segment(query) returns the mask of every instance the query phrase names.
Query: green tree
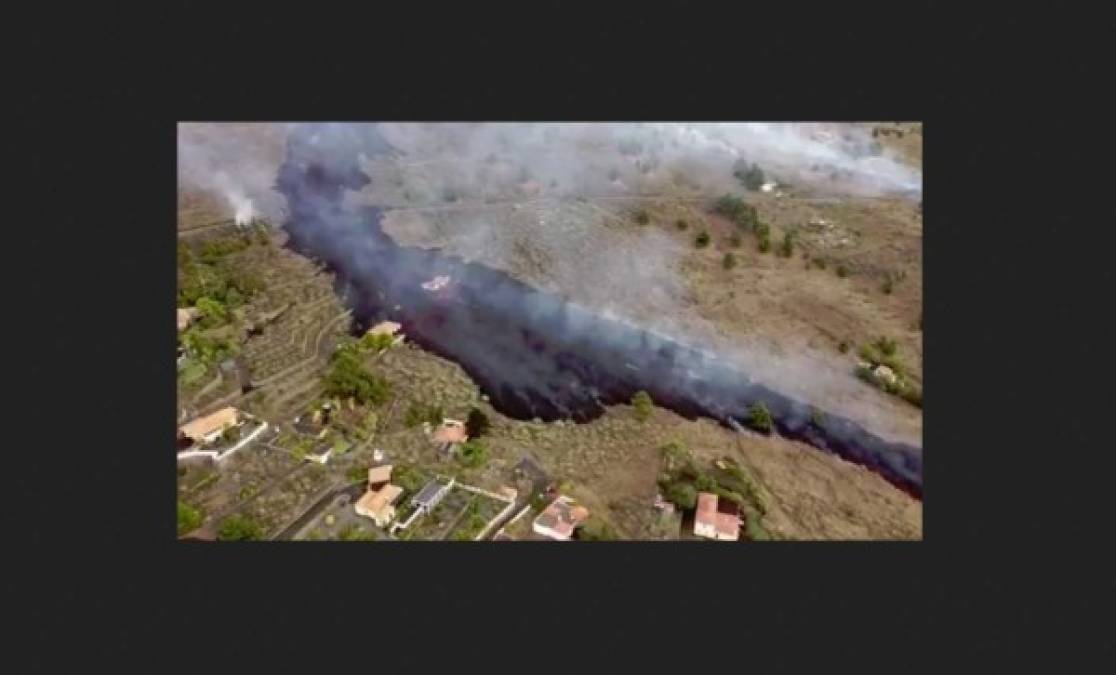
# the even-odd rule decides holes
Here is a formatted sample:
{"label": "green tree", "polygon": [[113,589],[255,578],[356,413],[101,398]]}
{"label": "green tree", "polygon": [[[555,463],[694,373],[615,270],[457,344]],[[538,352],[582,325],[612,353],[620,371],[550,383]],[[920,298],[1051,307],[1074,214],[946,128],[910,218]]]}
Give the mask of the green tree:
{"label": "green tree", "polygon": [[758,249],[760,253],[765,253],[769,252],[771,247],[771,243],[769,235],[765,233],[759,235],[758,242]]}
{"label": "green tree", "polygon": [[618,539],[618,535],[611,525],[596,516],[592,516],[578,528],[577,535],[577,540],[590,541],[608,541]]}
{"label": "green tree", "polygon": [[710,242],[710,236],[707,232],[703,231],[696,235],[695,240],[695,246],[698,248],[705,248]]}
{"label": "green tree", "polygon": [[201,297],[197,299],[196,306],[199,312],[201,325],[205,327],[214,327],[224,324],[228,319],[228,312],[225,306],[216,300],[208,297]]}
{"label": "green tree", "polygon": [[734,166],[734,176],[740,180],[748,190],[755,191],[760,189],[765,182],[763,170],[755,163],[750,164],[744,160],[739,160]]}
{"label": "green tree", "polygon": [[199,510],[181,501],[177,502],[177,534],[181,536],[198,528],[201,524],[203,520],[203,515]]}
{"label": "green tree", "polygon": [[849,273],[847,267],[841,263],[836,269],[836,273],[838,277],[842,278],[846,278]]}
{"label": "green tree", "polygon": [[644,421],[650,417],[653,407],[653,401],[650,396],[646,391],[640,390],[635,393],[632,398],[631,403],[634,408],[635,415],[637,420]]}
{"label": "green tree", "polygon": [[260,525],[249,516],[245,515],[234,514],[222,521],[217,537],[221,541],[231,541],[260,540],[264,538],[264,532]]}
{"label": "green tree", "polygon": [[764,433],[771,433],[773,426],[773,421],[770,413],[764,402],[760,401],[753,404],[749,407],[746,422],[751,428]]}
{"label": "green tree", "polygon": [[688,227],[688,222],[684,219],[678,219],[676,222],[676,226],[678,230],[686,230]]}
{"label": "green tree", "polygon": [[697,492],[693,485],[687,482],[675,482],[668,487],[664,495],[667,500],[673,503],[683,510],[688,510],[692,509],[696,506],[697,498]]}
{"label": "green tree", "polygon": [[490,422],[487,416],[484,412],[474,406],[467,415],[466,422],[466,430],[468,435],[472,438],[478,438],[484,436],[488,431],[490,427]]}
{"label": "green tree", "polygon": [[353,397],[359,404],[369,403],[375,405],[381,405],[391,397],[391,387],[389,382],[365,369],[358,354],[353,349],[343,348],[334,353],[329,370],[325,378],[327,396],[342,398]]}
{"label": "green tree", "polygon": [[470,440],[460,445],[457,456],[459,462],[464,466],[470,468],[476,468],[484,465],[488,459],[489,453],[487,446],[476,440]]}

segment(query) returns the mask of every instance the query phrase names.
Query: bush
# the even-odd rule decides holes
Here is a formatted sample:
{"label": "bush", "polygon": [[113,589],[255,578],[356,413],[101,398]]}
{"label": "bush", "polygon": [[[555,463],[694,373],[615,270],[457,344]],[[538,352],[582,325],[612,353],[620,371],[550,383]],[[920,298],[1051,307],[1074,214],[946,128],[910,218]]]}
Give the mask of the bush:
{"label": "bush", "polygon": [[364,481],[367,477],[367,469],[362,466],[355,466],[348,469],[345,474],[347,479],[352,482]]}
{"label": "bush", "polygon": [[478,441],[471,440],[462,444],[459,448],[457,456],[459,462],[464,466],[470,468],[480,467],[487,461],[489,452],[487,447]]}
{"label": "bush", "polygon": [[490,427],[490,421],[483,411],[475,407],[470,410],[466,420],[466,430],[468,435],[472,438],[480,437],[486,434]]}
{"label": "bush", "polygon": [[426,405],[416,402],[412,402],[404,414],[404,425],[408,428],[413,428],[425,422],[435,426],[441,424],[444,418],[443,411],[440,406],[432,405]]}
{"label": "bush", "polygon": [[736,258],[733,253],[727,252],[724,256],[722,262],[724,269],[729,270],[736,266]]}
{"label": "bush", "polygon": [[592,516],[577,530],[577,539],[588,541],[605,541],[618,539],[617,533],[609,524],[596,516]]}
{"label": "bush", "polygon": [[177,534],[181,536],[198,528],[201,524],[203,520],[203,515],[199,510],[179,500],[177,507]]}
{"label": "bush", "polygon": [[648,213],[645,209],[639,209],[634,215],[636,222],[641,225],[647,225],[650,221],[650,217]]}
{"label": "bush", "polygon": [[842,278],[846,278],[849,273],[847,268],[843,264],[838,266],[836,269],[836,273],[838,277]]}
{"label": "bush", "polygon": [[839,352],[843,354],[847,353],[850,347],[849,343],[843,339],[839,344],[838,347]]}
{"label": "bush", "polygon": [[228,313],[226,307],[220,302],[208,297],[199,297],[196,302],[196,307],[199,312],[201,326],[207,328],[215,327],[224,324],[228,319]]}
{"label": "bush", "polygon": [[733,175],[744,184],[747,189],[753,191],[759,190],[765,182],[763,170],[757,164],[753,163],[749,164],[744,160],[738,160],[734,166]]}
{"label": "bush", "polygon": [[745,523],[747,539],[754,541],[766,541],[771,539],[771,536],[761,524],[758,517],[749,514],[746,518]]}
{"label": "bush", "polygon": [[339,349],[333,356],[330,369],[325,378],[326,387],[325,392],[327,396],[343,398],[353,397],[360,404],[369,403],[380,406],[391,397],[391,387],[389,382],[364,368],[359,356],[350,349]]}
{"label": "bush", "polygon": [[712,477],[707,474],[702,473],[695,479],[694,484],[695,488],[699,491],[707,492],[713,490],[717,487],[717,483]]}
{"label": "bush", "polygon": [[756,227],[758,223],[758,215],[754,206],[748,204],[741,198],[731,195],[724,195],[714,203],[714,211],[729,218],[743,229],[751,229]]}
{"label": "bush", "polygon": [[223,521],[218,532],[217,538],[221,541],[233,541],[260,540],[264,538],[264,533],[261,527],[250,516],[233,514]]}
{"label": "bush", "polygon": [[920,388],[908,384],[901,392],[900,395],[903,399],[915,406],[921,408],[922,406],[922,392]]}
{"label": "bush", "polygon": [[825,269],[827,264],[825,260],[819,257],[812,260],[813,265],[819,269]]}
{"label": "bush", "polygon": [[384,333],[378,334],[366,334],[361,338],[359,342],[361,349],[378,353],[387,349],[393,346],[395,340],[394,336]]}
{"label": "bush", "polygon": [[695,246],[698,248],[705,248],[710,242],[710,236],[707,232],[703,231],[696,235],[695,240]]}
{"label": "bush", "polygon": [[880,336],[873,344],[884,356],[894,356],[897,350],[897,344],[894,339],[890,339],[885,336]]}
{"label": "bush", "polygon": [[678,230],[686,230],[688,227],[688,222],[684,219],[678,219],[676,222],[676,226]]}
{"label": "bush", "polygon": [[650,417],[653,407],[653,401],[647,392],[640,390],[635,393],[632,398],[631,403],[634,409],[636,419],[640,421],[644,421]]}
{"label": "bush", "polygon": [[665,492],[664,497],[669,501],[673,503],[681,509],[686,510],[692,509],[696,506],[697,496],[697,492],[692,484],[685,482],[677,482],[670,485]]}
{"label": "bush", "polygon": [[767,234],[763,234],[759,236],[758,247],[759,253],[766,253],[770,251],[771,245],[770,238]]}
{"label": "bush", "polygon": [[765,433],[771,433],[773,426],[773,422],[769,411],[764,403],[761,401],[753,404],[749,407],[748,414],[745,421],[748,426],[755,430]]}
{"label": "bush", "polygon": [[734,232],[729,238],[728,242],[731,247],[736,248],[742,247],[743,240],[740,234]]}
{"label": "bush", "polygon": [[789,232],[785,232],[780,252],[783,257],[790,258],[793,254],[793,235]]}

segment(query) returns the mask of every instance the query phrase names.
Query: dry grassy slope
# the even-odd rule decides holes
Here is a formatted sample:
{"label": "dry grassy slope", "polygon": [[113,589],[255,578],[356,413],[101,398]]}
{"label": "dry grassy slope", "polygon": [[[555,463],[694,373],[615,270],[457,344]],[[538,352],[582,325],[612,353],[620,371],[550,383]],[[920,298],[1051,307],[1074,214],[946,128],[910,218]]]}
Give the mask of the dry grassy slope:
{"label": "dry grassy slope", "polygon": [[675,439],[690,448],[699,460],[710,462],[726,454],[738,458],[750,467],[772,497],[773,507],[763,523],[773,534],[790,539],[921,539],[922,505],[873,473],[813,447],[777,437],[766,438],[738,435],[707,420],[689,421],[666,410],[656,410],[650,421],[638,422],[627,405],[612,408],[601,418],[589,424],[520,422],[502,416],[480,400],[480,394],[459,366],[409,346],[392,352],[374,367],[390,379],[402,400],[387,434],[376,440],[393,456],[411,461],[436,462],[432,448],[418,429],[405,430],[399,423],[407,400],[439,402],[447,415],[464,418],[470,405],[480,405],[493,418],[492,432],[485,440],[493,456],[483,471],[461,472],[464,479],[494,488],[509,481],[510,468],[528,453],[537,458],[556,480],[572,482],[574,495],[626,537],[638,537],[653,517],[650,505],[657,490],[656,480],[660,470],[660,447]]}

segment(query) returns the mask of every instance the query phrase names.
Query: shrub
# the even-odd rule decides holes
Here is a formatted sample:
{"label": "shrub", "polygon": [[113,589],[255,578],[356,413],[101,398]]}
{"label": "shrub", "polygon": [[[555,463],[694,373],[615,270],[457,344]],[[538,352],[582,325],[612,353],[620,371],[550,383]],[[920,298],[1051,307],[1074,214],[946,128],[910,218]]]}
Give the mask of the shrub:
{"label": "shrub", "polygon": [[208,297],[199,297],[196,302],[196,307],[199,312],[201,325],[208,328],[218,326],[224,323],[228,320],[228,313],[226,307],[220,302]]}
{"label": "shrub", "polygon": [[736,258],[733,253],[727,252],[724,256],[722,262],[724,269],[728,270],[733,268],[736,264]]}
{"label": "shrub", "polygon": [[714,203],[714,211],[729,218],[739,226],[744,229],[754,228],[758,222],[758,216],[755,207],[746,203],[743,199],[732,195],[724,195]]}
{"label": "shrub", "polygon": [[850,347],[849,343],[843,339],[839,344],[838,347],[839,352],[843,354],[847,353]]}
{"label": "shrub", "polygon": [[426,422],[432,425],[437,425],[441,423],[444,417],[443,411],[441,407],[436,405],[426,405],[416,402],[412,402],[404,414],[404,425],[408,428],[412,428]]}
{"label": "shrub", "polygon": [[217,538],[221,541],[259,540],[264,538],[264,533],[261,527],[250,516],[234,514],[223,521],[218,532]]}
{"label": "shrub", "polygon": [[897,344],[894,339],[890,339],[885,336],[880,336],[873,344],[884,356],[894,356],[897,350]]}
{"label": "shrub", "polygon": [[490,427],[490,421],[483,411],[475,407],[470,410],[466,420],[466,430],[468,435],[473,438],[481,437],[486,434]]}
{"label": "shrub", "polygon": [[757,164],[753,163],[749,164],[744,160],[738,160],[734,166],[733,174],[737,179],[741,181],[748,190],[754,191],[759,190],[764,183],[764,174],[762,170]]}
{"label": "shrub", "polygon": [[350,349],[339,349],[333,356],[330,369],[325,376],[326,387],[325,392],[328,397],[346,398],[351,397],[361,404],[368,403],[379,405],[387,401],[391,395],[391,386],[387,380],[370,372],[364,368],[359,356]]}
{"label": "shrub", "polygon": [[636,212],[634,216],[637,223],[641,225],[647,225],[650,221],[650,217],[648,213],[645,209],[641,209]]}
{"label": "shrub", "polygon": [[592,516],[577,530],[577,539],[588,541],[601,541],[614,540],[618,539],[617,533],[609,524],[596,516]]}
{"label": "shrub", "polygon": [[770,251],[771,246],[770,237],[766,234],[762,234],[759,238],[758,245],[758,249],[760,253],[766,253]]}
{"label": "shrub", "polygon": [[482,466],[488,460],[488,448],[483,444],[475,440],[471,440],[464,443],[459,447],[457,457],[459,462],[464,466],[470,468],[474,468]]}
{"label": "shrub", "polygon": [[812,260],[813,265],[819,269],[825,269],[827,264],[825,260],[819,257]]}
{"label": "shrub", "polygon": [[717,486],[716,482],[712,477],[704,473],[700,473],[694,482],[694,487],[699,491],[704,491],[706,492],[714,490]]}
{"label": "shrub", "polygon": [[881,287],[882,292],[887,295],[891,294],[893,290],[893,281],[890,277],[886,278]]}
{"label": "shrub", "polygon": [[754,541],[766,541],[771,539],[771,536],[761,524],[758,517],[749,514],[746,518],[745,524],[747,539]]}
{"label": "shrub", "polygon": [[684,510],[688,510],[692,509],[696,506],[697,496],[697,492],[693,485],[687,482],[677,482],[670,485],[665,492],[665,498]]}
{"label": "shrub", "polygon": [[769,411],[763,402],[759,401],[751,405],[748,410],[748,415],[745,420],[748,426],[755,430],[765,433],[771,433],[773,426],[772,418]]}
{"label": "shrub", "polygon": [[842,278],[846,278],[849,273],[847,268],[842,264],[836,268],[836,273],[838,277]]}
{"label": "shrub", "polygon": [[359,342],[361,349],[378,353],[387,349],[393,346],[395,340],[394,336],[384,333],[378,334],[366,334],[361,338]]}
{"label": "shrub", "polygon": [[900,396],[905,400],[915,406],[921,408],[922,406],[922,393],[921,389],[913,385],[908,385],[900,391]]}
{"label": "shrub", "polygon": [[742,236],[738,233],[734,232],[729,238],[728,242],[730,246],[734,248],[738,248],[742,245],[743,241]]}
{"label": "shrub", "polygon": [[640,390],[633,395],[631,402],[637,420],[644,421],[650,417],[653,407],[653,401],[650,396],[646,391]]}
{"label": "shrub", "polygon": [[780,252],[783,257],[790,258],[793,254],[793,235],[789,232],[785,232]]}
{"label": "shrub", "polygon": [[688,222],[684,219],[678,219],[676,222],[676,226],[678,230],[686,230],[688,227]]}
{"label": "shrub", "polygon": [[710,242],[710,236],[707,232],[703,231],[696,235],[695,240],[695,246],[698,248],[705,248]]}
{"label": "shrub", "polygon": [[196,529],[200,526],[203,520],[203,515],[199,510],[179,500],[177,507],[177,534],[180,536]]}

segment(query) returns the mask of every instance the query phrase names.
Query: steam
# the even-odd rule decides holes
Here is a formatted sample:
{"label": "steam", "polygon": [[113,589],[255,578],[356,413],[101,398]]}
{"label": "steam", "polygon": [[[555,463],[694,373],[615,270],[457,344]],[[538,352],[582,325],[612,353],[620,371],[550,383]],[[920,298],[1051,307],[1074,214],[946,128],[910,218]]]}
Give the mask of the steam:
{"label": "steam", "polygon": [[[698,315],[683,282],[687,247],[660,230],[632,226],[633,196],[702,201],[742,189],[732,170],[739,159],[760,164],[768,180],[802,195],[921,196],[921,170],[874,146],[867,130],[849,125],[752,123],[434,124],[386,123],[375,126],[395,155],[389,162],[378,153],[353,150],[368,140],[364,124],[316,124],[291,160],[297,166],[319,162],[337,175],[362,174],[372,179],[363,187],[354,179],[345,198],[386,208],[385,231],[403,245],[437,246],[446,254],[500,269],[591,311],[706,350],[710,358],[739,365],[757,381],[821,407],[856,418],[890,436],[911,438],[916,431],[897,427],[881,401],[832,357],[796,343],[770,344],[756,338],[725,334],[715,323]],[[273,189],[288,134],[296,125],[179,125],[179,183],[221,196],[238,224],[259,214],[278,223],[285,219],[285,200]],[[358,230],[339,223],[304,236],[327,241],[356,271],[369,264]],[[674,375],[684,382],[689,365],[679,364]],[[418,286],[431,277],[393,281]],[[306,186],[292,185],[289,190],[308,191]],[[524,373],[524,386],[530,386],[530,373]]]}
{"label": "steam", "polygon": [[247,225],[260,216],[278,224],[284,217],[284,200],[274,189],[275,176],[282,158],[283,140],[288,125],[262,124],[207,124],[179,123],[178,128],[178,181],[180,190],[203,192],[223,204],[226,218],[231,218],[240,226]]}

